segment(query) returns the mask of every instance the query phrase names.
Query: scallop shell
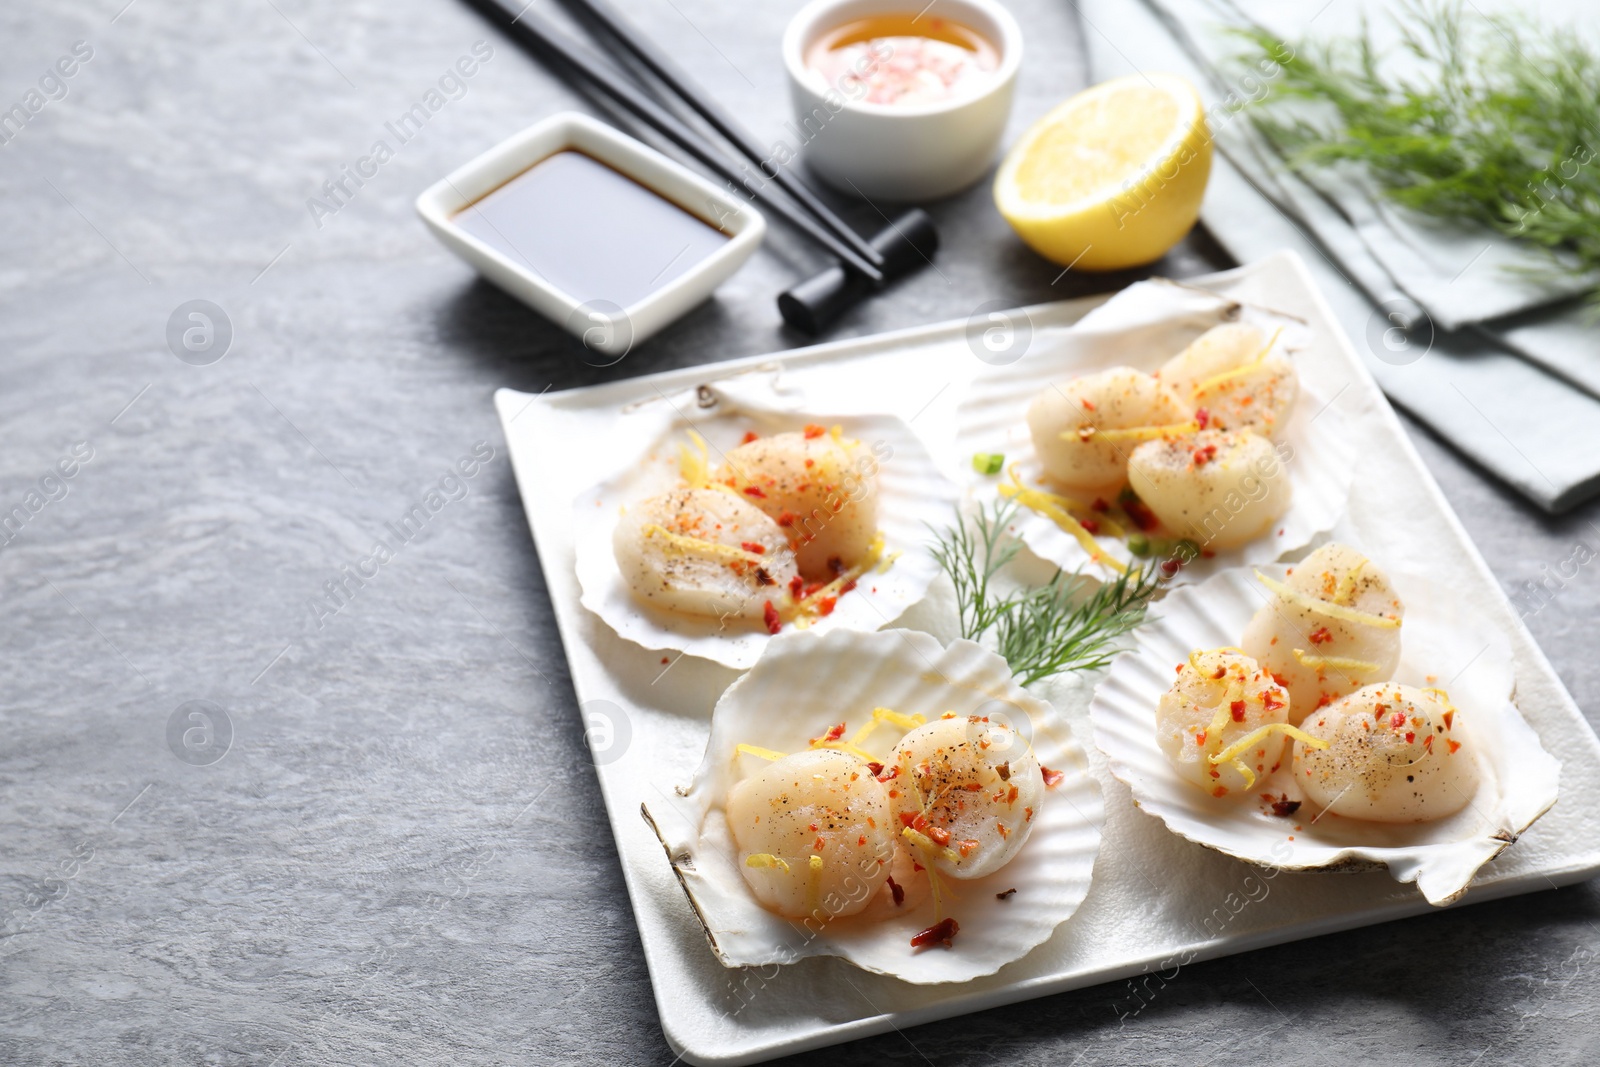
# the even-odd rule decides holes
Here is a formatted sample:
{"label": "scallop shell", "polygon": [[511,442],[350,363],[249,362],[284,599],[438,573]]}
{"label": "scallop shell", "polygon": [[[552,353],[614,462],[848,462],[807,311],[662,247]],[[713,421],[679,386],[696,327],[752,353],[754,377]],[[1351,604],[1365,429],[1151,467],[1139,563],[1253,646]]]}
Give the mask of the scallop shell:
{"label": "scallop shell", "polygon": [[614,475],[579,496],[574,506],[576,572],[581,588],[581,603],[625,639],[652,650],[675,650],[739,669],[751,667],[772,638],[764,630],[714,619],[648,609],[634,597],[616,564],[611,533],[620,511],[631,503],[679,485],[678,444],[688,442],[687,431],[693,428],[709,443],[713,463],[753,428],[765,435],[804,428],[805,424],[841,425],[846,436],[863,440],[879,459],[879,524],[885,540],[884,554],[900,553],[882,572],[869,572],[854,592],[840,598],[833,613],[810,624],[813,631],[874,631],[890,623],[925,596],[940,567],[930,552],[930,527],[939,528],[951,522],[960,492],[940,471],[924,445],[903,419],[890,415],[825,415],[795,412],[792,405],[764,404],[755,399],[755,388],[735,392],[718,387],[701,391],[711,399],[711,410],[701,410],[692,392],[619,415],[612,454],[626,457]]}
{"label": "scallop shell", "polygon": [[[956,451],[963,460],[979,453],[1002,453],[1029,486],[1042,485],[1042,470],[1024,417],[1029,404],[1039,391],[1058,381],[1122,365],[1152,373],[1207,329],[1228,321],[1251,320],[1270,332],[1283,328],[1281,343],[1291,355],[1305,348],[1310,334],[1302,321],[1261,307],[1240,304],[1211,292],[1158,279],[1133,285],[1066,330],[1051,334],[1049,345],[1037,344],[1015,363],[988,368],[977,376],[956,414]],[[1315,394],[1302,374],[1297,402],[1279,442],[1294,449],[1285,462],[1294,496],[1287,513],[1264,535],[1237,548],[1193,560],[1172,581],[1189,585],[1232,566],[1270,562],[1306,545],[1333,526],[1345,508],[1356,458],[1343,418],[1328,399]],[[1091,561],[1081,545],[1052,521],[1027,509],[1019,509],[1013,528],[1034,553],[1063,568],[1076,569]],[[964,467],[973,498],[982,504],[997,500],[1000,477],[978,475]],[[1133,559],[1122,539],[1101,536],[1098,543],[1110,555],[1126,563]]]}
{"label": "scallop shell", "polygon": [[[1099,784],[1089,769],[1088,754],[1052,706],[1017,686],[1004,659],[972,642],[959,639],[946,647],[930,635],[906,629],[869,634],[793,632],[772,639],[757,665],[725,691],[715,707],[706,755],[690,786],[677,792],[670,805],[647,806],[644,814],[660,838],[718,959],[727,967],[787,964],[809,956],[839,956],[867,971],[895,976],[913,984],[958,982],[993,973],[1048,939],[1073,914],[1088,892],[1105,816]],[[903,916],[876,923],[839,919],[817,933],[759,907],[739,872],[722,805],[737,777],[735,745],[745,743],[787,752],[803,750],[811,738],[843,719],[853,731],[877,705],[934,719],[949,711],[1002,717],[1030,739],[1041,764],[1066,772],[1063,780],[1049,790],[1024,847],[1006,866],[986,878],[942,883],[959,897],[946,905],[961,927],[952,949],[913,950],[909,938],[935,921],[931,901]],[[885,725],[868,742],[869,751],[890,751],[901,733]],[[1018,891],[1003,901],[995,895],[1013,888]]]}
{"label": "scallop shell", "polygon": [[[1463,895],[1480,866],[1493,859],[1557,801],[1559,766],[1514,705],[1510,642],[1448,590],[1409,574],[1389,573],[1406,606],[1397,681],[1416,686],[1446,687],[1462,716],[1456,727],[1477,750],[1482,781],[1470,804],[1458,814],[1431,823],[1387,824],[1320,815],[1309,802],[1290,818],[1274,816],[1260,795],[1304,798],[1294,781],[1288,746],[1281,770],[1257,783],[1250,799],[1216,800],[1178,777],[1156,743],[1154,716],[1156,703],[1191,650],[1235,645],[1248,620],[1271,596],[1248,569],[1237,569],[1170,593],[1135,636],[1135,647],[1117,657],[1089,705],[1095,739],[1115,775],[1130,786],[1135,803],[1180,836],[1254,864],[1288,870],[1386,868],[1398,882],[1415,882],[1429,903],[1442,907]],[[1282,579],[1286,566],[1260,567],[1264,574]]]}

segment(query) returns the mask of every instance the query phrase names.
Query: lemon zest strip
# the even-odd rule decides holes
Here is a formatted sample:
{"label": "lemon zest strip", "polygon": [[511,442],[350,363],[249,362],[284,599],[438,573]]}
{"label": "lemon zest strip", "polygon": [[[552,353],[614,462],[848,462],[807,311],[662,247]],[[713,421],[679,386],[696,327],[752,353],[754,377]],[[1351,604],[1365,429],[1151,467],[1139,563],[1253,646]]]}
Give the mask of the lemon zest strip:
{"label": "lemon zest strip", "polygon": [[908,826],[902,830],[902,835],[915,846],[931,855],[939,855],[953,863],[958,863],[960,858],[956,851],[947,847],[938,846],[929,837],[913,828]]}
{"label": "lemon zest strip", "polygon": [[788,863],[781,858],[771,854],[762,853],[746,856],[745,866],[752,868],[776,868],[787,874],[790,869]]}
{"label": "lemon zest strip", "polygon": [[1207,750],[1219,747],[1225,729],[1232,717],[1231,705],[1235,699],[1244,698],[1243,686],[1235,679],[1231,679],[1216,707],[1213,717],[1207,728]]}
{"label": "lemon zest strip", "polygon": [[848,744],[854,748],[862,745],[867,737],[875,730],[882,720],[874,714],[849,740]]}
{"label": "lemon zest strip", "polygon": [[820,886],[823,867],[823,859],[818,855],[812,854],[809,858],[806,911],[809,916],[816,913],[820,901]]}
{"label": "lemon zest strip", "polygon": [[1308,654],[1303,649],[1292,649],[1293,657],[1303,666],[1313,669],[1329,668],[1344,671],[1352,671],[1358,673],[1374,673],[1381,669],[1379,664],[1354,658]]}
{"label": "lemon zest strip", "polygon": [[679,443],[679,475],[690,488],[719,490],[744,501],[744,496],[734,486],[715,480],[712,476],[707,443],[702,436],[693,430],[686,431],[694,446],[693,451],[687,444]]}
{"label": "lemon zest strip", "polygon": [[873,710],[873,718],[878,721],[887,721],[908,731],[913,730],[927,723],[926,716],[919,714],[906,715],[885,707],[878,707]]}
{"label": "lemon zest strip", "polygon": [[686,432],[693,445],[693,449],[687,444],[679,443],[679,471],[683,481],[693,488],[704,488],[711,484],[708,447],[703,437],[691,429]]}
{"label": "lemon zest strip", "polygon": [[1284,722],[1276,722],[1267,724],[1252,731],[1215,755],[1207,757],[1213,765],[1234,760],[1238,755],[1274,731],[1279,731],[1313,748],[1321,750],[1329,748],[1329,742],[1314,737],[1296,727]]}
{"label": "lemon zest strip", "polygon": [[1348,604],[1353,598],[1358,580],[1362,571],[1370,561],[1364,557],[1361,561],[1350,568],[1340,580],[1334,594],[1333,601],[1340,604]]}
{"label": "lemon zest strip", "polygon": [[1009,498],[1049,519],[1065,532],[1072,536],[1095,561],[1120,573],[1125,573],[1128,568],[1106,553],[1095,539],[1066,508],[1077,504],[1069,498],[1041,490],[1027,488],[1022,482],[1015,463],[1007,469],[1013,484],[1000,484],[997,489],[1002,496]]}
{"label": "lemon zest strip", "polygon": [[834,741],[815,741],[810,744],[810,749],[826,749],[844,751],[860,757],[864,760],[871,761],[873,757],[870,753],[859,747],[852,741],[836,740]]}
{"label": "lemon zest strip", "polygon": [[741,549],[699,538],[674,533],[659,524],[651,523],[643,526],[643,533],[646,538],[659,536],[665,539],[670,547],[685,554],[742,561],[765,566],[772,562],[774,558],[745,551]]}
{"label": "lemon zest strip", "polygon": [[1099,440],[1111,442],[1142,440],[1193,433],[1202,429],[1197,421],[1192,419],[1184,422],[1134,427],[1101,429],[1094,427],[1085,427],[1061,432],[1059,436],[1066,440],[1094,441]]}
{"label": "lemon zest strip", "polygon": [[749,744],[739,743],[736,747],[736,753],[749,755],[770,761],[775,761],[785,758],[785,754],[774,750]]}
{"label": "lemon zest strip", "polygon": [[1271,591],[1291,603],[1311,612],[1355,624],[1387,629],[1398,629],[1401,625],[1401,619],[1363,612],[1300,592],[1256,570],[1256,578]]}
{"label": "lemon zest strip", "polygon": [[906,715],[885,707],[875,707],[869,720],[846,742],[834,742],[829,745],[812,747],[838,747],[855,753],[869,760],[873,757],[861,748],[867,738],[882,724],[887,722],[908,732],[925,724],[927,720],[923,715]]}
{"label": "lemon zest strip", "polygon": [[1283,331],[1282,326],[1275,330],[1258,355],[1247,363],[1233,369],[1202,380],[1192,391],[1192,395],[1196,397],[1228,381],[1245,376],[1265,362]]}
{"label": "lemon zest strip", "polygon": [[1227,761],[1246,778],[1245,789],[1252,788],[1257,780],[1256,775],[1238,756],[1273,731],[1279,731],[1316,749],[1325,749],[1329,747],[1328,742],[1311,736],[1287,723],[1274,722],[1261,727],[1251,732],[1222,751],[1207,758],[1214,766]]}
{"label": "lemon zest strip", "polygon": [[837,597],[844,585],[853,580],[859,580],[864,574],[878,563],[885,547],[883,535],[880,531],[874,538],[867,551],[859,561],[839,575],[832,581],[795,603],[795,614],[807,614],[818,609],[822,600],[830,596]]}

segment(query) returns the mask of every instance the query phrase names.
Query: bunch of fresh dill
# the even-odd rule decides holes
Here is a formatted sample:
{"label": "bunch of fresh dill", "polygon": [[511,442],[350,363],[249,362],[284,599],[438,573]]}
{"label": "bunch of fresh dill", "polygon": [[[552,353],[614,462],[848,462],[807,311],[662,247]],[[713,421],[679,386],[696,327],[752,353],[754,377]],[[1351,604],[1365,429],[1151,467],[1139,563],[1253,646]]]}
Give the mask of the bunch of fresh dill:
{"label": "bunch of fresh dill", "polygon": [[[1283,69],[1274,90],[1257,103],[1256,127],[1297,167],[1359,164],[1395,202],[1428,216],[1474,222],[1554,254],[1551,270],[1600,270],[1600,58],[1570,30],[1526,30],[1505,16],[1478,14],[1465,19],[1461,4],[1406,0],[1394,17],[1415,71],[1403,77],[1389,73],[1367,30],[1355,39],[1285,44],[1262,30],[1243,31],[1242,36]],[[1292,100],[1320,102],[1322,115],[1285,117],[1279,105]],[[1589,296],[1600,304],[1600,285]]]}
{"label": "bunch of fresh dill", "polygon": [[1108,664],[1115,651],[1114,641],[1137,626],[1161,584],[1158,561],[1127,572],[1083,595],[1094,579],[1059,569],[1045,585],[1004,593],[997,591],[995,577],[1021,551],[1021,542],[1005,533],[1016,506],[1008,500],[992,508],[983,508],[969,521],[959,518],[954,525],[936,535],[934,554],[954,585],[963,636],[975,641],[992,632],[996,648],[1023,686],[1066,671],[1098,669]]}

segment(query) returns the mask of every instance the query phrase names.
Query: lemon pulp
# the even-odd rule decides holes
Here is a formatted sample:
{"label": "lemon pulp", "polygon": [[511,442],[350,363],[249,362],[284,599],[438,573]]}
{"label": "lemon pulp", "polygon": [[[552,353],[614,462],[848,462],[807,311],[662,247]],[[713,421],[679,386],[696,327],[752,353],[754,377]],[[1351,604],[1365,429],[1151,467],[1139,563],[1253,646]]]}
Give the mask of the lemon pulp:
{"label": "lemon pulp", "polygon": [[1112,270],[1144,264],[1159,258],[1195,224],[1210,168],[1211,140],[1199,97],[1187,82],[1170,74],[1134,75],[1104,83],[1073,97],[1042,118],[1009,153],[996,177],[994,193],[998,209],[1028,245],[1054,262],[1090,270]]}

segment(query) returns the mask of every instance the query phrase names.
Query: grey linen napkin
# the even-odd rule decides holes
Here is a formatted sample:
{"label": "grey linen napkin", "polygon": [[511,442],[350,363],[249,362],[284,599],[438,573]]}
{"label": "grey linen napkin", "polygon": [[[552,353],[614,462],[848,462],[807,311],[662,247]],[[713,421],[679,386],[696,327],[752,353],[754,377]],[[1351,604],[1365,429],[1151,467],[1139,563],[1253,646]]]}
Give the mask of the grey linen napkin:
{"label": "grey linen napkin", "polygon": [[[1079,0],[1092,71],[1097,80],[1152,69],[1186,76],[1205,97],[1218,152],[1201,217],[1211,232],[1242,263],[1288,248],[1300,252],[1385,393],[1482,466],[1548,510],[1561,511],[1600,491],[1600,331],[1587,324],[1568,298],[1584,285],[1580,278],[1536,283],[1501,268],[1528,260],[1524,251],[1494,235],[1413,218],[1382,202],[1363,182],[1348,175],[1312,181],[1288,169],[1228,100],[1260,94],[1262,86],[1245,83],[1221,61],[1243,48],[1218,31],[1264,12],[1278,21],[1262,23],[1288,39],[1298,39],[1314,17],[1317,36],[1349,29],[1338,21],[1360,16],[1361,0],[1333,0],[1319,16],[1316,5],[1267,4],[1251,0]],[[1292,7],[1305,9],[1290,23],[1280,10]],[[1499,323],[1482,319],[1517,315]]]}

